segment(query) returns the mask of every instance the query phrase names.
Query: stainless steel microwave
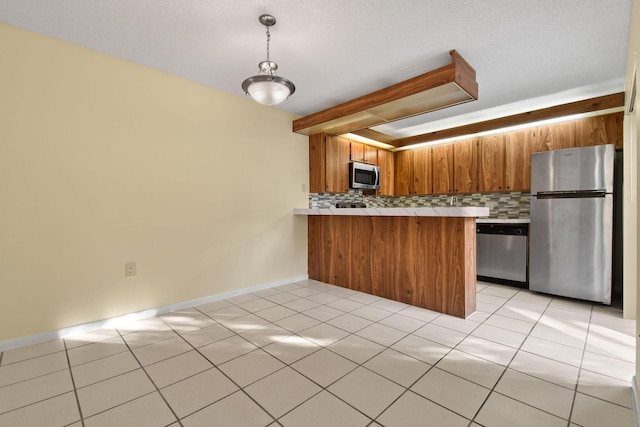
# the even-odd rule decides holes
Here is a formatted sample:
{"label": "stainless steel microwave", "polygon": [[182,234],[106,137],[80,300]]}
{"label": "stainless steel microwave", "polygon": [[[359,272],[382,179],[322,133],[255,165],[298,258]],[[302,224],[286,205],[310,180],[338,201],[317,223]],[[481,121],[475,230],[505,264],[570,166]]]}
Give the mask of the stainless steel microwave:
{"label": "stainless steel microwave", "polygon": [[358,162],[349,162],[349,188],[356,189],[365,189],[376,190],[380,188],[380,167],[375,165],[366,164]]}

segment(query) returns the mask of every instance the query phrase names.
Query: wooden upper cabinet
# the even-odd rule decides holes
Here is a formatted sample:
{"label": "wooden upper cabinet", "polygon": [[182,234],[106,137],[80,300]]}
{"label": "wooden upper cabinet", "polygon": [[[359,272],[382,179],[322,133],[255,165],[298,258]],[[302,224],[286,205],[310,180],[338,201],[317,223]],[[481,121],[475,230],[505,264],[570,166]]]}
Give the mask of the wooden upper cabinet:
{"label": "wooden upper cabinet", "polygon": [[526,130],[530,148],[531,153],[539,152],[550,151],[554,149],[553,144],[553,139],[551,134],[548,130],[546,126],[538,126]]}
{"label": "wooden upper cabinet", "polygon": [[500,192],[504,191],[505,185],[505,134],[495,134],[497,135],[484,136],[479,138],[479,192]]}
{"label": "wooden upper cabinet", "polygon": [[380,188],[377,192],[378,195],[390,196],[394,196],[394,169],[395,171],[394,157],[394,153],[380,149],[377,152],[377,161],[380,168]]}
{"label": "wooden upper cabinet", "polygon": [[350,157],[350,140],[342,137],[332,136],[326,136],[326,179],[325,192],[336,192],[341,193],[348,192],[348,169]]}
{"label": "wooden upper cabinet", "polygon": [[453,144],[454,152],[453,161],[454,159],[454,193],[470,193],[477,192],[479,187],[478,182],[478,138],[468,139],[469,140],[458,141]]}
{"label": "wooden upper cabinet", "polygon": [[384,150],[379,150],[375,147],[370,146],[368,145],[364,145],[364,163],[375,165],[379,165],[379,152]]}
{"label": "wooden upper cabinet", "polygon": [[418,148],[420,149],[411,150],[413,154],[412,161],[412,166],[413,170],[411,194],[421,195],[424,194],[432,194],[433,190],[432,159],[432,154],[431,147]]}
{"label": "wooden upper cabinet", "polygon": [[530,162],[532,153],[567,148],[614,143],[617,149],[622,149],[624,112],[617,112],[608,114],[499,134],[464,140],[448,144],[400,151],[393,153],[341,137],[318,134],[309,136],[309,192],[348,192],[348,162],[352,160],[379,165],[381,169],[381,188],[376,194],[402,196],[413,195],[485,192],[530,191]]}
{"label": "wooden upper cabinet", "polygon": [[412,150],[400,151],[395,153],[395,196],[401,196],[412,195],[431,194],[433,189],[432,178],[432,168],[431,147],[426,147]]}
{"label": "wooden upper cabinet", "polygon": [[309,136],[309,192],[314,193],[320,193],[326,191],[326,174],[325,176],[326,168],[326,149],[325,141],[326,135],[321,133]]}
{"label": "wooden upper cabinet", "polygon": [[395,160],[394,187],[396,196],[405,196],[411,194],[412,184],[412,165],[413,153],[410,149],[405,151],[394,152]]}
{"label": "wooden upper cabinet", "polygon": [[432,147],[433,184],[433,194],[446,194],[454,192],[454,143],[437,145]]}
{"label": "wooden upper cabinet", "polygon": [[577,125],[576,120],[547,126],[546,127],[552,141],[552,146],[554,150],[568,148],[572,148],[576,147],[576,129]]}
{"label": "wooden upper cabinet", "polygon": [[350,141],[350,160],[364,163],[365,155],[364,157],[364,152],[365,144],[360,143],[352,141]]}
{"label": "wooden upper cabinet", "polygon": [[506,134],[505,145],[505,189],[508,191],[529,191],[530,187],[531,171],[531,147],[529,135],[528,131],[519,131]]}
{"label": "wooden upper cabinet", "polygon": [[353,141],[351,141],[351,160],[363,163],[378,165],[378,149],[369,145]]}
{"label": "wooden upper cabinet", "polygon": [[611,114],[585,118],[576,122],[576,146],[588,146],[608,144],[614,144],[617,149],[622,149],[623,134],[622,136],[624,112],[620,112]]}

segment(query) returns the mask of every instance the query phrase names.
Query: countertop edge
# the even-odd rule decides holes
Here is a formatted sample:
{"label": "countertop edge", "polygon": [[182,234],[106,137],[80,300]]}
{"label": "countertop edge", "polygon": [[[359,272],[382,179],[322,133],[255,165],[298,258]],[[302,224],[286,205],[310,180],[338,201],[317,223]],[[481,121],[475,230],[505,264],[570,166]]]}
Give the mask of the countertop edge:
{"label": "countertop edge", "polygon": [[311,216],[325,216],[329,215],[338,216],[412,216],[439,217],[488,217],[490,212],[489,207],[422,207],[418,208],[314,208],[297,208],[293,210],[294,215]]}

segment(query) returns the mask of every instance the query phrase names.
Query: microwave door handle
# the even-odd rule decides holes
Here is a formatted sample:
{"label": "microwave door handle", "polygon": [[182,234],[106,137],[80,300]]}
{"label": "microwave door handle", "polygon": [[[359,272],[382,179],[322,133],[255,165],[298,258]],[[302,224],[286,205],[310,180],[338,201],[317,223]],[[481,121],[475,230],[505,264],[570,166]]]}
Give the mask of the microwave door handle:
{"label": "microwave door handle", "polygon": [[379,169],[377,168],[374,169],[376,177],[375,182],[375,183],[378,187],[380,184],[379,173]]}

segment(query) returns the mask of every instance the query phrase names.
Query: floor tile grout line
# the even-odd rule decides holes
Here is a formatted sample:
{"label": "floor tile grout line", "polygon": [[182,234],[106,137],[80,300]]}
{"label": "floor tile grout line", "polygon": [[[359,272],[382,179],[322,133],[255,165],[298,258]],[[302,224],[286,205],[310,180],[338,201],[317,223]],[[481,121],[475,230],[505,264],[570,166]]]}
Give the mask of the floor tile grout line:
{"label": "floor tile grout line", "polygon": [[[185,339],[180,332],[175,330],[171,325],[165,322],[173,331],[177,334],[195,351],[211,364],[213,368],[223,375],[228,380],[238,388],[238,389],[231,393],[222,397],[216,401],[212,402],[197,410],[180,418],[175,413],[173,409],[158,389],[158,391],[169,408],[176,417],[181,426],[183,425],[181,420],[186,418],[211,406],[221,401],[231,395],[239,391],[240,391],[271,417],[273,421],[277,422],[277,418],[273,415],[243,389],[245,388],[241,386],[224,372],[218,365],[212,362],[194,346]],[[249,353],[262,348],[258,347],[256,349],[230,360],[224,362],[221,365]],[[287,366],[285,366],[258,380],[254,381],[255,382],[283,369]],[[239,336],[236,332],[228,328],[227,328],[236,335]],[[247,385],[248,386],[254,383],[253,382]]]}
{"label": "floor tile grout line", "polygon": [[[60,349],[62,350],[57,350],[49,353],[41,354],[36,356],[30,357],[12,362],[2,365],[0,365],[0,367],[6,367],[20,363],[31,361],[42,357],[50,356],[57,353],[61,353],[65,351],[65,349]],[[59,338],[55,340],[64,340],[61,338]]]}
{"label": "floor tile grout line", "polygon": [[[524,343],[525,340],[526,342],[526,338],[528,338],[533,330],[533,326],[531,329],[526,335],[525,339],[524,339],[522,344],[517,348],[514,354],[514,355],[508,363],[508,364],[503,371],[500,377],[492,389],[491,389],[489,394],[494,391],[495,387],[499,382],[502,377],[509,367],[511,363],[519,351],[525,351],[520,349]],[[494,315],[497,310],[496,309],[493,313],[489,313],[489,315],[486,319],[481,322],[479,322],[477,327],[470,331],[471,332],[466,333],[466,337],[471,336],[472,336],[471,334],[479,327],[484,324],[485,324],[486,320],[487,320],[493,315]],[[534,328],[537,323],[538,325],[539,320],[543,315],[546,311],[549,306],[553,300],[553,298],[551,298],[547,303],[545,306],[545,310],[543,310],[543,311],[534,323]],[[412,387],[415,382],[419,381],[422,376],[426,375],[427,372],[431,370],[434,366],[436,366],[439,361],[443,359],[442,358],[446,357],[446,355],[450,353],[451,350],[441,358],[433,365],[431,365],[431,368],[426,372],[417,380],[408,388],[405,389],[408,390]],[[520,293],[521,290],[519,290],[519,291],[515,293],[510,297],[505,299],[505,303],[504,301],[499,307],[501,308],[505,305],[514,297],[519,293]],[[538,410],[548,413],[548,412],[534,406],[528,404],[524,402],[520,402],[528,406],[530,406]],[[559,385],[552,382],[541,379],[540,378],[534,377],[534,378],[553,384],[559,387]],[[483,403],[474,416],[474,420],[475,418],[484,404],[484,401]],[[378,323],[382,320],[384,320],[384,318],[383,318],[376,321],[373,321],[373,324]],[[402,331],[406,333],[405,337],[409,335],[413,335],[413,332],[407,333],[405,332],[407,331]],[[430,321],[425,323],[426,324],[432,323],[437,317]],[[368,369],[365,365],[364,367],[362,363],[360,366],[366,369]],[[394,313],[399,314],[400,314],[400,311],[390,314],[393,315]],[[557,417],[557,415],[549,413],[549,414],[554,416]],[[386,349],[392,348],[391,347],[391,346],[387,346]],[[459,377],[468,381],[469,381],[468,379],[461,377]],[[353,332],[350,334],[353,335],[357,333]],[[413,357],[409,355],[407,355],[404,353],[406,356]],[[375,373],[378,374],[375,371],[370,371]],[[450,408],[445,408],[447,409],[451,411],[451,410]],[[442,326],[448,329],[450,329],[445,326]],[[496,297],[501,298],[503,297],[496,296]],[[452,348],[452,349],[458,346],[456,344],[456,346]],[[492,342],[494,342],[491,340],[487,340]],[[402,396],[404,393],[404,392],[400,395]],[[462,417],[462,413],[457,415],[461,415]],[[372,359],[371,358],[367,360],[367,361]],[[501,327],[497,326],[495,326],[499,328]],[[367,338],[361,337],[362,338],[366,339]],[[495,392],[501,394],[503,393]],[[395,383],[395,381],[391,380],[392,381]],[[494,296],[496,295],[492,295],[490,296]],[[368,319],[366,320],[370,320],[372,319]],[[456,332],[460,332],[462,331],[458,331]],[[381,343],[377,343],[375,344],[379,344]],[[463,350],[459,350],[457,351],[461,351]],[[545,356],[541,356],[539,357],[543,357]],[[552,360],[554,359],[550,359],[548,360]],[[529,375],[527,374],[525,373],[525,375]],[[488,396],[489,396],[488,394],[487,398],[488,400]],[[383,410],[383,412],[381,414],[385,412]],[[372,358],[375,357],[374,355]],[[433,402],[436,403],[437,405],[437,402]],[[452,411],[453,412],[455,413],[455,411]],[[374,303],[369,304],[370,305]],[[365,328],[360,329],[361,330]],[[474,383],[471,381],[470,381],[470,382]],[[399,395],[398,399],[400,397]],[[465,418],[469,419],[466,417],[465,417]],[[566,311],[568,310],[563,310]],[[322,322],[325,323],[327,322]],[[505,328],[500,328],[503,329]],[[359,334],[358,336],[360,337]],[[506,346],[509,347],[511,346]],[[451,374],[454,375],[456,374]],[[336,382],[338,381],[337,379]],[[485,401],[486,403],[486,398]],[[443,405],[438,405],[441,406]],[[388,315],[387,317],[389,317]],[[506,317],[505,315],[504,317]],[[386,324],[385,326],[387,326]],[[515,330],[514,332],[516,332]],[[464,331],[463,333],[465,333]],[[525,335],[524,333],[523,335]],[[402,337],[401,339],[403,339]],[[429,341],[431,341],[430,339]],[[502,345],[504,345],[503,343]],[[366,363],[365,361],[364,363]],[[560,363],[562,363],[561,361]],[[356,369],[355,367],[354,369]],[[352,372],[351,370],[350,372]],[[519,370],[518,372],[520,372]],[[380,375],[379,373],[378,375]],[[480,386],[482,386],[481,384]],[[561,418],[560,416],[559,418]],[[473,422],[472,420],[471,422]],[[385,410],[386,412],[386,409]]]}
{"label": "floor tile grout line", "polygon": [[[532,405],[513,398],[512,396],[508,396],[504,394],[494,390],[497,385],[500,381],[508,369],[511,369],[510,366],[514,359],[517,354],[521,351],[528,353],[527,351],[520,349],[526,340],[530,336],[531,330],[525,339],[514,355],[496,383],[492,389],[491,393],[495,392],[502,395],[515,400],[521,403],[551,415],[558,418],[565,420],[565,419],[540,408],[538,408]],[[566,420],[568,424],[571,424],[571,418],[572,414],[573,406],[577,392],[580,371],[583,369],[580,365],[579,369],[575,387],[574,394],[571,407],[569,416]],[[554,385],[563,387],[559,385],[547,380],[536,377],[520,371],[516,370],[517,372],[521,372],[523,374]],[[538,321],[550,307],[551,303],[557,298],[551,297]],[[587,329],[589,329],[593,310],[593,304],[591,304],[589,318],[589,325]],[[487,397],[474,417],[474,421],[477,416],[484,405],[489,396]],[[534,353],[529,353],[541,357],[546,358],[546,359],[561,363],[565,363],[543,356],[537,355]],[[582,360],[584,357],[584,352],[583,350],[581,360],[581,366],[582,364]],[[562,388],[568,389],[566,386]],[[586,347],[586,340],[585,342],[585,349]],[[563,311],[569,311],[568,309]],[[616,404],[612,402],[608,403]],[[536,326],[538,323],[536,321]],[[616,405],[619,406],[624,407],[620,405]],[[602,401],[609,402],[604,400]]]}
{"label": "floor tile grout line", "polygon": [[573,411],[575,407],[575,401],[578,393],[578,389],[580,381],[580,377],[582,372],[582,367],[584,360],[585,353],[587,345],[588,334],[591,326],[591,322],[593,314],[593,306],[592,304],[589,314],[589,320],[587,328],[587,331],[581,355],[580,364],[578,368],[578,374],[573,392],[573,396],[570,408],[569,415],[569,424],[573,416]]}
{"label": "floor tile grout line", "polygon": [[[0,415],[4,415],[16,411],[30,407],[30,406],[38,404],[64,395],[72,392],[74,390],[70,390],[63,392],[32,402],[3,412],[0,412]],[[76,423],[80,420],[70,423],[72,424]],[[60,372],[62,371],[57,371]]]}
{"label": "floor tile grout line", "polygon": [[[359,367],[361,367],[367,370],[388,380],[389,379],[375,372],[364,366],[364,363],[366,363],[370,360],[375,357],[382,352],[391,347],[389,346],[385,346],[381,344],[367,339],[368,338],[357,336],[374,343],[375,344],[380,345],[384,348],[382,350],[374,355],[370,358],[361,363],[356,363],[356,366],[351,370],[346,373],[325,387],[317,383],[312,379],[308,377],[303,373],[299,371],[294,367],[292,365],[308,357],[309,357],[323,349],[330,351],[340,357],[353,363],[355,363],[354,361],[328,348],[333,344],[350,336],[355,335],[355,332],[345,331],[349,334],[337,340],[331,344],[326,346],[321,346],[313,352],[309,354],[290,363],[288,363],[272,355],[270,356],[274,357],[284,364],[285,366],[265,376],[258,379],[245,387],[249,387],[250,385],[262,380],[288,367],[304,377],[315,384],[321,388],[318,392],[304,401],[292,408],[284,414],[276,419],[281,418],[290,412],[294,410],[315,396],[323,391],[323,390],[329,393],[342,402],[351,407],[355,410],[361,413],[368,418],[373,421],[372,417],[369,416],[353,406],[352,405],[330,391],[328,388],[332,385],[336,383],[341,379],[345,377]],[[333,319],[327,319],[327,321],[322,321],[316,318],[320,323],[317,325],[323,324],[331,325],[326,322]],[[405,334],[404,336],[393,343],[392,345],[409,335],[409,334],[404,331],[400,331]],[[300,336],[298,333],[317,326],[316,325],[300,331],[297,333],[292,333],[295,335]],[[374,324],[378,323],[378,321],[374,321],[365,318],[365,320],[372,322],[370,326]],[[390,315],[378,320],[382,320],[394,314],[395,313],[390,313]],[[297,311],[296,315],[297,314],[303,314],[303,312]],[[260,315],[256,312],[251,312],[251,314]],[[369,326],[367,326],[357,330],[359,331]],[[240,388],[244,391],[244,386]],[[262,347],[258,347],[258,349],[262,349]],[[320,303],[320,305],[326,305],[321,303]],[[290,317],[295,315],[293,313]],[[399,385],[403,388],[405,386]],[[391,381],[395,383],[395,381],[389,380]],[[372,302],[374,303],[378,301]],[[344,314],[348,312],[344,312]],[[254,399],[255,404],[256,403]],[[321,293],[323,292],[318,292]],[[318,294],[313,294],[316,295]],[[305,297],[300,297],[303,298]],[[383,310],[385,309],[380,309]],[[338,317],[340,316],[335,316]],[[267,320],[269,319],[264,319]],[[237,356],[240,357],[242,356]],[[226,363],[228,362],[223,362]]]}
{"label": "floor tile grout line", "polygon": [[69,374],[71,378],[74,395],[78,411],[78,414],[80,418],[81,426],[84,427],[85,425],[83,413],[76,386],[75,382],[75,378],[71,364],[68,352],[66,340],[62,339],[64,348],[65,348],[65,353]]}
{"label": "floor tile grout line", "polygon": [[[518,348],[516,350],[513,355],[505,366],[502,372],[485,398],[481,404],[476,411],[474,415],[471,419],[472,422],[474,422],[478,416],[491,395],[495,392],[496,393],[502,394],[495,390],[497,386],[500,382],[509,368],[509,367],[528,338],[535,327],[535,325],[529,332]],[[506,304],[523,290],[519,290],[500,306],[500,308],[504,307]],[[519,402],[531,407],[534,407],[526,403],[512,398],[514,397],[506,396]],[[546,305],[543,313],[545,312],[552,300],[551,298]],[[542,317],[542,313],[541,315],[538,320]],[[533,408],[540,410],[540,408]]]}
{"label": "floor tile grout line", "polygon": [[[456,346],[452,347],[442,344],[436,342],[436,344],[442,345],[449,348],[447,352],[442,356],[433,364],[424,362],[431,366],[426,371],[415,380],[395,399],[381,412],[374,418],[375,422],[381,416],[396,402],[403,396],[409,392],[411,392],[457,415],[463,417],[463,418],[472,422],[473,418],[469,418],[453,410],[418,393],[412,389],[417,383],[436,367],[437,364],[454,350],[460,343],[456,344]],[[475,328],[466,334],[465,339],[471,335],[471,333],[481,326],[483,322],[478,324]],[[410,357],[414,357],[396,349],[392,349]],[[438,316],[430,321],[425,324],[430,324],[440,316]],[[416,337],[424,339],[431,342],[435,342],[435,341],[417,336]],[[409,333],[404,337],[411,335],[414,333]],[[470,380],[464,379],[468,382]],[[460,330],[455,332],[461,332]],[[461,343],[464,339],[460,341]],[[457,376],[459,375],[451,374]],[[450,374],[449,372],[445,371],[446,372]]]}
{"label": "floor tile grout line", "polygon": [[[7,387],[15,386],[18,384],[25,382],[34,380],[50,375],[64,371],[68,369],[69,368],[65,367],[63,368],[62,368],[45,373],[32,377],[24,379],[11,383],[0,386],[0,390]],[[8,366],[10,365],[5,365]]]}
{"label": "floor tile grout line", "polygon": [[[344,331],[349,333],[349,334],[342,338],[340,339],[343,339],[349,336],[353,335],[357,335],[357,336],[366,340],[368,339],[366,338],[356,334],[358,333],[357,332],[361,331],[361,330],[370,326],[376,324],[384,325],[385,324],[379,323],[383,320],[395,314],[401,314],[400,312],[403,310],[399,310],[401,311],[389,312],[391,313],[387,316],[383,318],[373,321],[371,319],[363,318],[364,319],[370,322],[371,322],[371,324],[355,331]],[[375,357],[383,351],[384,351],[387,349],[391,348],[392,344],[388,346],[387,345],[383,345],[374,341],[371,341],[385,348],[378,353],[360,364],[356,364],[358,365],[353,369],[357,369],[357,367],[362,367],[371,371],[372,372],[376,373],[377,375],[381,375],[377,373],[364,366],[364,364],[368,362],[370,359]],[[488,317],[481,322],[478,323],[479,326],[478,327],[483,324],[485,324],[486,320],[488,319],[495,314],[497,310],[495,310],[491,313],[487,313],[488,315]],[[342,314],[350,313],[352,312],[347,312],[342,309],[338,309],[334,307],[328,306],[329,303],[319,303],[320,306],[324,305],[329,307],[340,311],[344,313]],[[170,325],[169,325],[176,334],[184,339],[183,334],[187,332],[182,333],[184,332],[176,330]],[[328,319],[324,321],[320,321],[321,320],[315,319],[319,321],[319,325],[320,324],[325,324],[336,327],[335,325],[332,325],[328,323],[330,321],[334,319]],[[242,338],[248,341],[247,338],[243,337],[242,336],[242,334],[228,328],[235,336],[241,336]],[[414,335],[412,334],[416,331],[415,330],[412,332],[402,331],[404,334],[403,338],[398,339],[400,340],[409,335]],[[286,366],[292,367],[293,370],[294,368],[290,365],[300,360],[304,359],[304,357],[303,358],[297,360],[293,362],[291,362],[291,364],[284,362],[283,362],[285,365]],[[257,345],[253,343],[251,344],[256,345],[256,351],[258,348],[263,349],[263,347],[266,347],[266,345]],[[424,323],[423,325],[424,327],[424,324],[428,324],[434,321],[435,319],[436,318],[432,319],[428,322],[425,322],[421,320],[419,321]],[[514,354],[514,358],[520,351],[524,351],[525,350],[521,350],[521,345],[516,351],[516,353]],[[224,325],[219,321],[215,319],[211,319],[218,324],[227,327]],[[470,336],[473,331],[474,330],[478,328],[476,326],[471,332],[467,333],[466,334],[467,337]],[[276,324],[274,323],[268,319],[266,319],[264,320],[270,323],[268,324]],[[366,306],[370,306],[373,304],[375,304],[375,302],[371,302],[365,305]],[[304,312],[293,310],[296,311],[296,314],[304,314]],[[320,351],[323,348],[328,348],[326,347],[321,346],[321,347],[316,350],[316,351]],[[337,300],[348,298],[347,297],[343,296],[340,296],[341,297]],[[188,344],[196,350],[198,350],[192,344],[188,343]],[[250,312],[250,314],[258,315],[257,312]],[[436,365],[431,365],[429,369],[429,372],[434,366]],[[297,335],[298,333],[290,331],[292,334]],[[205,315],[207,314],[202,312],[203,311],[197,310],[201,313]],[[240,391],[241,390],[245,389],[243,387],[239,387]],[[405,392],[403,392],[403,394],[406,393],[406,390],[409,390],[409,388],[404,388],[406,389]],[[539,317],[535,324],[537,324],[540,318],[541,317]],[[506,301],[500,306],[501,308],[505,303],[506,305]],[[513,360],[513,357],[509,363],[509,366]],[[282,304],[274,303],[272,300],[271,302],[278,305],[280,305]],[[344,358],[345,357],[341,355],[337,353],[335,353],[342,357]],[[217,367],[216,365],[212,363],[213,367]],[[268,298],[260,297],[259,298],[267,299],[268,301]],[[441,357],[436,364],[441,360],[443,359]],[[300,297],[297,299],[306,298],[304,297]],[[593,313],[593,307],[592,305],[592,309],[591,313]],[[388,310],[380,308],[382,310],[388,311]],[[387,326],[393,328],[392,326],[386,325],[384,326]],[[604,402],[612,403],[614,402],[611,402],[606,401]],[[452,350],[448,350],[450,351],[446,353],[448,354]],[[583,350],[583,356],[582,356],[584,359],[584,352]],[[584,368],[580,367],[579,369],[581,370]],[[408,356],[413,358],[413,356],[407,355]],[[393,380],[387,378],[388,380],[393,381]],[[306,357],[310,356],[312,353],[310,355],[304,356]],[[69,359],[68,362],[68,363],[70,367]],[[550,302],[546,305],[548,306],[550,303]],[[528,337],[530,333],[526,335]],[[326,387],[321,389],[325,389],[326,391]],[[373,424],[373,420],[372,422],[369,424]],[[169,359],[168,357],[167,359],[163,359],[165,360]],[[497,383],[496,381],[496,385],[499,381],[499,379]],[[344,402],[342,399],[340,399],[340,400]],[[545,357],[543,356],[538,356],[541,357]],[[504,375],[504,370],[503,373],[502,375]],[[323,292],[319,292],[317,293],[321,293]],[[510,298],[506,300],[508,301]],[[506,370],[508,367],[504,369]],[[74,389],[75,391],[75,387],[74,385]],[[575,396],[574,394],[574,398],[575,400]],[[284,369],[284,366],[283,368],[280,369]],[[347,405],[348,403],[345,402]],[[449,408],[446,409],[450,410]],[[535,408],[538,409],[539,411],[539,408]],[[371,417],[366,416],[369,418]],[[120,333],[119,330],[118,333]],[[120,334],[121,336],[123,335],[121,334]],[[272,374],[267,375],[268,376]],[[302,374],[303,376],[305,375],[303,374]],[[328,387],[332,385],[327,386]],[[328,293],[330,292],[325,292]],[[313,294],[316,295],[318,294]],[[380,307],[375,307],[378,308]],[[125,343],[126,345],[126,340]],[[1,353],[0,356],[1,358]],[[36,356],[39,357],[41,356]],[[552,360],[554,359],[549,359]],[[563,362],[558,362],[561,363]],[[581,364],[582,366],[582,361]],[[351,372],[353,371],[348,371]],[[495,384],[494,387],[495,389]],[[528,405],[531,406],[533,405]]]}
{"label": "floor tile grout line", "polygon": [[[135,354],[129,345],[124,339],[119,331],[117,331],[121,337],[127,347],[129,352],[139,365],[141,370],[142,370],[153,386],[158,394],[164,402],[175,418],[181,427],[184,425],[180,421],[180,419],[177,415],[174,410],[169,404],[164,396],[156,384],[139,359]],[[155,392],[151,392],[135,398],[114,407],[120,406],[148,395]],[[173,424],[176,421],[172,421]],[[165,321],[161,319],[163,322]]]}

